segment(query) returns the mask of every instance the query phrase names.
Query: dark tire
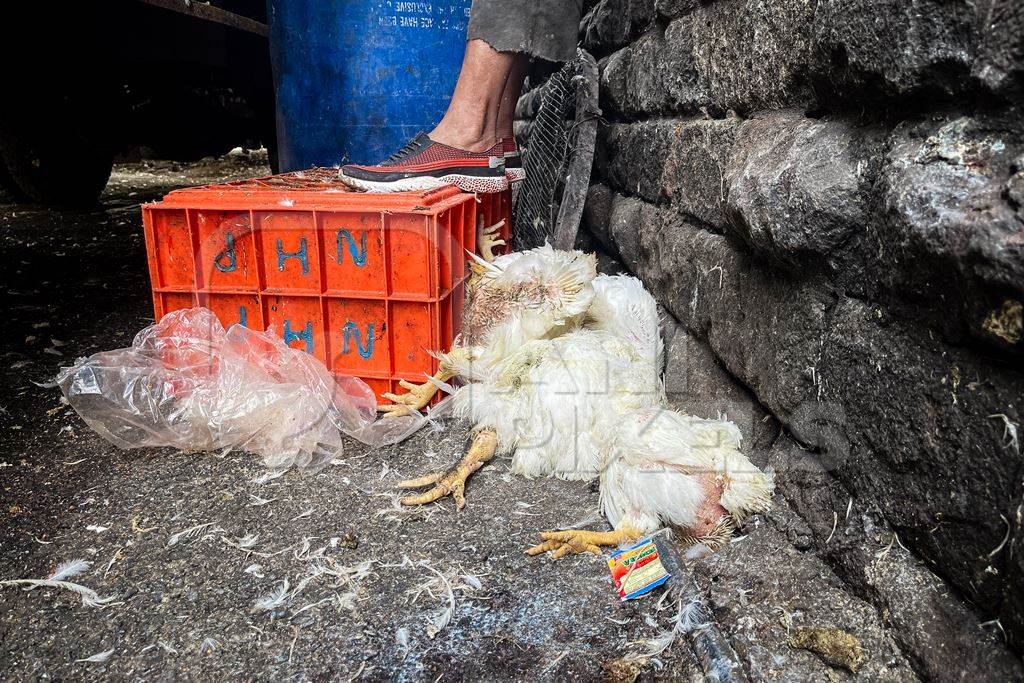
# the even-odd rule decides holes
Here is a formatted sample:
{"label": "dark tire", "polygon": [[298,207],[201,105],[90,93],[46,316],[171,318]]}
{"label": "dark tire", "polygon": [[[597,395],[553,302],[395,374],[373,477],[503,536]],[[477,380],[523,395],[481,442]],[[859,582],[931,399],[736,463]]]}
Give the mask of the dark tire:
{"label": "dark tire", "polygon": [[14,120],[8,120],[0,124],[0,159],[17,191],[31,201],[46,204],[85,206],[94,204],[103,190],[111,173],[113,156],[111,150],[91,139],[81,131],[55,125],[48,125],[45,119],[37,123],[24,117]]}
{"label": "dark tire", "polygon": [[5,163],[0,158],[0,198],[22,199],[24,196],[7,170]]}

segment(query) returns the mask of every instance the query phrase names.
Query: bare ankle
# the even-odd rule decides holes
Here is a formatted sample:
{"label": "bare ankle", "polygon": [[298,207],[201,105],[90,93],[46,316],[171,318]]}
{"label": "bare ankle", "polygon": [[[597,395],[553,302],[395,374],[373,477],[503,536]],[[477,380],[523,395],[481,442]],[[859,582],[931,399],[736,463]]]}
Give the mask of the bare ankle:
{"label": "bare ankle", "polygon": [[492,133],[473,131],[467,131],[439,126],[429,133],[429,137],[436,142],[455,148],[473,152],[482,152],[488,150],[496,144],[498,138]]}

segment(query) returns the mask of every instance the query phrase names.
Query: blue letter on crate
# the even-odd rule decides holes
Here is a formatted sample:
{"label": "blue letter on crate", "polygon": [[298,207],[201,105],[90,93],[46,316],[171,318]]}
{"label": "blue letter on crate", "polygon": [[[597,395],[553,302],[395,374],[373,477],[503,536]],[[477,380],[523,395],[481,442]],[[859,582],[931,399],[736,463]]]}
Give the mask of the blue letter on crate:
{"label": "blue letter on crate", "polygon": [[239,324],[244,327],[248,327],[247,322],[247,310],[245,306],[239,306]]}
{"label": "blue letter on crate", "polygon": [[343,354],[349,354],[351,350],[350,342],[354,336],[359,355],[364,359],[368,359],[373,355],[374,339],[374,324],[372,323],[367,326],[367,338],[365,347],[364,348],[361,331],[354,321],[348,321],[343,328]]}
{"label": "blue letter on crate", "polygon": [[353,235],[346,229],[338,230],[337,237],[337,264],[343,264],[343,242],[348,242],[348,249],[352,260],[355,266],[360,267],[365,267],[367,251],[367,232],[362,232],[358,249]]}
{"label": "blue letter on crate", "polygon": [[283,340],[288,346],[292,341],[300,339],[304,341],[306,345],[306,352],[312,354],[314,349],[313,334],[313,325],[311,321],[306,323],[305,328],[300,332],[294,332],[291,328],[290,320],[285,319],[284,323]]}
{"label": "blue letter on crate", "polygon": [[302,267],[303,274],[307,275],[309,271],[309,266],[307,248],[307,241],[305,237],[300,238],[300,245],[298,250],[294,252],[285,252],[283,248],[283,243],[281,239],[276,239],[276,244],[278,267],[279,272],[283,272],[285,267],[285,263],[288,259],[295,258],[299,259]]}
{"label": "blue letter on crate", "polygon": [[224,273],[233,272],[237,267],[237,259],[235,245],[235,236],[231,233],[225,233],[226,246],[224,250],[217,254],[214,260],[214,265],[217,270]]}

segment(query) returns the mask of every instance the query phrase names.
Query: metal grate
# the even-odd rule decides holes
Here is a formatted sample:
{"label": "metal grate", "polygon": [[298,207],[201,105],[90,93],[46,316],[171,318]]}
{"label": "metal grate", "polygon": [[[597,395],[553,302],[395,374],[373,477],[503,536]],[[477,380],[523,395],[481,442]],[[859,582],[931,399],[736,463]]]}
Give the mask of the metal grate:
{"label": "metal grate", "polygon": [[535,116],[522,127],[523,149],[522,154],[526,178],[517,190],[514,200],[512,241],[514,250],[529,249],[549,241],[558,249],[572,249],[588,189],[599,111],[597,105],[598,73],[595,61],[586,51],[578,48],[577,59],[567,63],[547,80],[536,92],[528,93],[526,97],[540,99]]}

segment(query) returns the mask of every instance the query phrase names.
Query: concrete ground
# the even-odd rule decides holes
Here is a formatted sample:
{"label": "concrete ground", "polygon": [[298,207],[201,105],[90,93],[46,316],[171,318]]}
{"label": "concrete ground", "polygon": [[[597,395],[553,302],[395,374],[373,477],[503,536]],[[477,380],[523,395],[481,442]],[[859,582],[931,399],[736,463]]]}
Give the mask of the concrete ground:
{"label": "concrete ground", "polygon": [[[597,512],[596,484],[512,477],[506,461],[496,460],[471,478],[466,509],[456,512],[450,500],[412,511],[396,507],[394,482],[454,462],[466,446],[468,426],[453,420],[397,446],[371,452],[353,443],[342,462],[312,477],[291,473],[266,482],[262,465],[244,452],[183,454],[163,448],[123,452],[101,440],[62,401],[59,391],[36,386],[81,355],[129,344],[134,333],[152,319],[139,204],[180,186],[265,174],[259,158],[234,157],[191,164],[151,162],[118,166],[97,210],[61,211],[8,204],[0,206],[0,296],[4,297],[0,376],[0,580],[44,578],[61,562],[81,558],[92,564],[72,580],[112,599],[102,607],[85,606],[77,594],[56,588],[0,587],[0,677],[4,680],[76,679],[421,680],[630,680],[723,678],[765,680],[917,679],[920,672],[874,607],[857,597],[808,548],[809,529],[782,504],[769,518],[755,518],[727,549],[675,572],[671,595],[662,591],[630,604],[617,600],[603,559],[588,555],[555,562],[522,554],[542,530],[573,525],[607,529]],[[832,654],[818,633],[858,647]],[[901,553],[880,540],[880,562],[893,562]],[[705,376],[689,354],[694,387]],[[712,414],[706,399],[691,409]],[[750,441],[771,448],[772,437],[754,439]]]}

